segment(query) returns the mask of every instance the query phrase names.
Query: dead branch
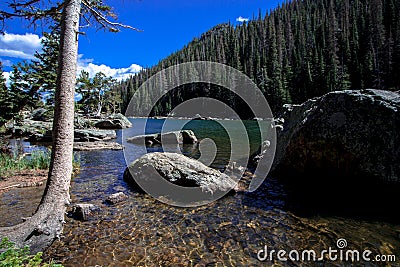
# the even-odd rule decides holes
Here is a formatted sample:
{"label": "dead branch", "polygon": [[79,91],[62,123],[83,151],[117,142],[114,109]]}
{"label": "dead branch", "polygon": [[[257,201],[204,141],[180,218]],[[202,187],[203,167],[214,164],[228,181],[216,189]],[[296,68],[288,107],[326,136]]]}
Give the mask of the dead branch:
{"label": "dead branch", "polygon": [[94,8],[90,5],[87,1],[83,0],[82,3],[87,9],[91,14],[98,24],[103,28],[109,29],[112,32],[119,32],[121,28],[125,28],[130,29],[141,32],[144,31],[137,28],[131,26],[116,22],[113,22],[108,19],[107,19],[106,15],[105,15]]}

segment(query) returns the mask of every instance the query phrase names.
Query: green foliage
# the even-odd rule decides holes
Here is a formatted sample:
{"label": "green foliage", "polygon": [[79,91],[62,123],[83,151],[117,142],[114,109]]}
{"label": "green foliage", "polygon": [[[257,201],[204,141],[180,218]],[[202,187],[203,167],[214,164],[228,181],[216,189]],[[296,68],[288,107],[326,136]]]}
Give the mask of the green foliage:
{"label": "green foliage", "polygon": [[[0,106],[5,108],[6,113],[9,113],[7,112],[10,108],[10,105],[9,100],[10,100],[8,96],[8,90],[6,86],[6,80],[4,76],[3,75],[3,70],[1,60],[0,62]],[[6,115],[2,113],[0,116],[0,127],[6,123],[7,121],[7,116],[4,116]]]}
{"label": "green foliage", "polygon": [[86,114],[95,115],[99,116],[103,110],[108,108],[110,110],[115,111],[117,103],[119,100],[119,95],[114,92],[113,88],[116,80],[111,77],[106,77],[104,73],[100,72],[95,74],[96,75],[92,78],[89,77],[89,73],[83,70],[82,70],[77,80],[78,87],[76,91],[82,95],[82,99],[78,103],[78,107],[82,108],[82,111]]}
{"label": "green foliage", "polygon": [[3,153],[0,153],[0,176],[9,175],[16,171],[24,170],[29,169],[48,169],[50,165],[50,158],[51,154],[49,150],[44,151],[33,151],[30,155],[21,157],[17,155],[11,155]]}
{"label": "green foliage", "polygon": [[43,263],[42,254],[44,253],[39,252],[34,255],[30,255],[28,245],[23,248],[17,248],[14,243],[10,242],[8,238],[2,238],[0,245],[0,267],[62,267],[62,264],[56,264],[52,262],[48,263]]}
{"label": "green foliage", "polygon": [[[51,27],[51,32],[45,34],[41,41],[43,48],[41,52],[36,52],[34,56],[36,59],[29,62],[24,61],[12,66],[13,69],[10,78],[10,84],[9,88],[6,87],[4,77],[0,76],[0,105],[6,109],[0,116],[0,126],[5,124],[9,120],[15,118],[22,109],[31,107],[35,109],[38,105],[42,105],[41,100],[43,94],[47,95],[45,103],[51,106],[47,108],[51,110],[54,103],[54,94],[56,85],[58,62],[60,31],[58,22]],[[0,73],[3,72],[0,64]]]}
{"label": "green foliage", "polygon": [[[34,150],[31,154],[26,156],[10,155],[6,153],[0,153],[0,176],[11,175],[13,172],[18,171],[30,169],[39,169],[44,170],[48,169],[50,165],[51,156],[51,152],[48,148],[47,150]],[[78,154],[74,154],[73,161],[73,167],[74,173],[78,172],[80,167],[80,158]]]}
{"label": "green foliage", "polygon": [[50,27],[51,31],[49,32],[45,32],[43,37],[41,41],[43,47],[41,52],[36,52],[34,55],[36,59],[31,61],[30,68],[30,74],[35,81],[36,84],[40,85],[40,92],[47,94],[46,99],[46,104],[51,106],[54,105],[54,99],[56,87],[57,74],[58,66],[59,44],[60,38],[60,25],[57,20],[56,23]]}
{"label": "green foliage", "polygon": [[[333,90],[375,88],[390,90],[400,90],[400,24],[398,19],[400,15],[400,1],[386,0],[294,0],[285,2],[264,16],[260,14],[257,18],[237,26],[226,24],[217,25],[176,52],[161,61],[154,67],[144,69],[136,75],[118,85],[122,101],[122,112],[125,112],[131,98],[141,84],[154,74],[164,68],[184,62],[195,61],[211,61],[223,63],[240,70],[251,78],[263,92],[272,108],[276,113],[284,103],[300,103],[310,98],[322,95]],[[204,85],[192,85],[184,88],[182,92],[173,92],[161,100],[153,110],[156,115],[167,115],[169,111],[181,101],[197,96],[216,95],[223,94],[218,90],[207,91]],[[224,101],[245,117],[250,115],[245,113],[236,97],[226,96]]]}

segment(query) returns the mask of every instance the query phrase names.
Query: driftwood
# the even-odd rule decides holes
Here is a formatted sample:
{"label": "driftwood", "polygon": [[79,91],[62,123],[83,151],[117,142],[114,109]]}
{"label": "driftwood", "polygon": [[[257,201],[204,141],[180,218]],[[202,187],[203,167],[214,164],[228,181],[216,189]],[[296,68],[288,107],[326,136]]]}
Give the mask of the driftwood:
{"label": "driftwood", "polygon": [[37,181],[29,182],[24,182],[11,185],[1,188],[0,187],[0,191],[1,191],[13,188],[22,188],[31,187],[42,186],[47,179],[47,178]]}

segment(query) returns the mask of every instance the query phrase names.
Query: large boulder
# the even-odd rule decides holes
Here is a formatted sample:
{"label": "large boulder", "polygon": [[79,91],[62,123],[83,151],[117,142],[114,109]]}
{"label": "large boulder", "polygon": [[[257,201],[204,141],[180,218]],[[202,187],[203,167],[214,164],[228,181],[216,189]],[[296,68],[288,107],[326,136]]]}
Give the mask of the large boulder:
{"label": "large boulder", "polygon": [[74,141],[77,142],[83,142],[102,141],[106,140],[115,139],[116,137],[116,132],[113,130],[106,130],[86,129],[75,129],[74,134]]}
{"label": "large boulder", "polygon": [[94,128],[95,123],[99,120],[95,120],[88,118],[86,118],[80,114],[76,113],[75,115],[74,122],[74,128],[77,129],[87,129]]}
{"label": "large boulder", "polygon": [[103,120],[99,120],[99,121],[95,123],[95,127],[99,128],[100,129],[120,129],[132,127],[132,123],[123,115],[119,113],[115,114],[110,115],[108,118],[107,118]]}
{"label": "large boulder", "polygon": [[127,139],[126,141],[131,143],[138,144],[145,144],[149,146],[155,145],[163,143],[164,144],[193,144],[199,142],[193,131],[189,130],[182,130],[180,131],[175,131],[156,134],[141,135],[132,137]]}
{"label": "large boulder", "polygon": [[187,157],[181,154],[163,152],[165,153],[157,152],[153,153],[148,153],[131,163],[124,173],[124,180],[138,190],[143,191],[134,179],[137,179],[146,185],[157,191],[157,187],[163,187],[161,177],[165,180],[176,185],[184,187],[199,187],[204,192],[208,192],[211,196],[217,192],[223,192],[228,191],[236,186],[237,182],[227,175],[209,167],[198,161]]}
{"label": "large boulder", "polygon": [[[117,138],[116,137],[116,132],[113,130],[108,130],[88,129],[75,129],[74,132],[74,142],[93,142],[109,140]],[[52,140],[52,130],[46,130],[44,133],[38,132],[31,134],[27,140],[31,142],[51,142]],[[82,147],[82,145],[78,145],[77,147]],[[107,145],[105,146],[109,146],[111,145]],[[102,145],[101,143],[98,144]]]}
{"label": "large boulder", "polygon": [[288,175],[297,174],[316,175],[324,177],[320,175],[343,177],[358,177],[364,179],[371,178],[375,180],[395,182],[400,182],[400,94],[387,91],[369,89],[367,90],[351,90],[332,92],[318,98],[311,99],[300,105],[286,105],[286,110],[282,116],[284,122],[282,131],[278,131],[277,148],[273,166],[273,172]]}
{"label": "large boulder", "polygon": [[7,134],[11,134],[15,137],[26,137],[28,138],[35,135],[42,135],[46,133],[52,126],[52,122],[37,121],[26,119],[24,121],[19,123],[15,125],[9,125],[7,130]]}

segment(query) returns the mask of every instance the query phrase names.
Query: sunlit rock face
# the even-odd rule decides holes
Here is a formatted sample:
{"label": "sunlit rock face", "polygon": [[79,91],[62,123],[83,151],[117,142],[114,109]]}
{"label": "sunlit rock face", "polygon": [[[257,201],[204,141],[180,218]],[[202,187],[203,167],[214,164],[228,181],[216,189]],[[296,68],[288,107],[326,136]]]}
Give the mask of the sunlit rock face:
{"label": "sunlit rock face", "polygon": [[181,154],[173,153],[163,153],[157,152],[155,153],[149,153],[144,155],[132,163],[130,165],[125,171],[124,176],[124,180],[137,189],[141,190],[137,183],[137,181],[153,187],[151,189],[162,191],[165,180],[176,185],[186,187],[199,187],[203,192],[207,192],[211,195],[219,191],[220,192],[228,191],[236,186],[236,182],[230,177],[223,173],[211,168],[196,160],[187,157]]}

